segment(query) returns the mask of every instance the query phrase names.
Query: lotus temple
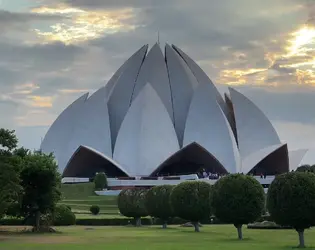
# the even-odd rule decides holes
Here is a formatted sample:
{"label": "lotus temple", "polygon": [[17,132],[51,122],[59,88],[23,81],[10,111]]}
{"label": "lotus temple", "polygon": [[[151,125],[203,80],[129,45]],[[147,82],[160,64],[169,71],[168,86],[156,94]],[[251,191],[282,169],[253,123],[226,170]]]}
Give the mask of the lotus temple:
{"label": "lotus temple", "polygon": [[196,62],[176,46],[166,44],[164,54],[159,44],[155,44],[150,50],[148,45],[143,46],[124,63],[104,86],[91,95],[87,93],[78,98],[63,111],[51,126],[41,144],[41,150],[46,153],[54,153],[59,166],[59,170],[63,177],[80,178],[91,178],[98,172],[105,172],[109,178],[159,178],[163,176],[182,176],[195,174],[202,169],[212,173],[224,174],[233,173],[276,175],[296,169],[307,150],[288,151],[287,144],[281,142],[272,124],[259,108],[243,94],[232,88],[222,96],[214,84]]}

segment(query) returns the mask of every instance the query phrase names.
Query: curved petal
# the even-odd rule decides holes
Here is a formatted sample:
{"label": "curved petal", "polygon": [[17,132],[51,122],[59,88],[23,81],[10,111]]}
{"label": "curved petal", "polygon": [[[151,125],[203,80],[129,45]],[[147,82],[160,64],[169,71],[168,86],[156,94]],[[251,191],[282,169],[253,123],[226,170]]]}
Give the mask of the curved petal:
{"label": "curved petal", "polygon": [[234,112],[233,105],[231,100],[229,96],[225,93],[225,96],[224,94],[227,110],[227,114],[226,116],[228,120],[234,135],[237,144],[238,142],[237,135],[236,124]]}
{"label": "curved petal", "polygon": [[302,160],[308,151],[308,149],[298,149],[300,150],[289,151],[289,163],[290,171],[294,170],[295,171],[299,166]]}
{"label": "curved petal", "polygon": [[144,48],[142,47],[141,49],[136,52],[122,65],[120,67],[113,75],[108,81],[105,86],[106,90],[106,97],[108,101],[113,89],[116,84],[117,81],[126,68],[130,67],[134,62],[134,60],[133,60],[135,56],[136,55]]}
{"label": "curved petal", "polygon": [[123,166],[131,175],[140,176],[145,176],[149,174],[162,162],[170,155],[178,150],[179,147],[174,127],[167,111],[161,100],[153,88],[150,84],[146,84],[146,85],[132,104],[121,126],[121,128],[117,137],[113,158]]}
{"label": "curved petal", "polygon": [[274,145],[281,144],[280,140],[274,128],[271,123],[261,110],[249,99],[239,92],[229,87],[231,98],[233,105],[236,123],[238,143],[240,154],[242,158],[245,158],[251,154],[264,148]]}
{"label": "curved petal", "polygon": [[155,44],[148,53],[141,68],[135,87],[133,94],[133,101],[137,97],[140,92],[147,83],[150,83],[157,93],[161,99],[167,110],[173,122],[173,112],[171,92],[169,80],[166,66],[164,57],[159,45]]}
{"label": "curved petal", "polygon": [[202,84],[196,89],[190,107],[187,119],[184,137],[184,141],[183,146],[188,145],[193,142],[197,142],[215,157],[226,169],[229,173],[234,173],[239,171],[240,161],[237,145],[232,131],[226,117],[217,102],[215,98],[213,98],[209,85]]}
{"label": "curved petal", "polygon": [[45,153],[54,153],[55,158],[58,163],[58,167],[60,172],[62,172],[67,162],[71,155],[67,155],[66,149],[70,138],[72,137],[73,127],[76,122],[77,118],[81,111],[88,96],[88,92],[80,97],[71,104],[61,113],[50,127],[43,140],[41,144],[40,149]]}
{"label": "curved petal", "polygon": [[115,162],[109,157],[94,149],[93,148],[81,145],[77,149],[68,162],[66,167],[63,173],[63,177],[68,177],[87,178],[94,177],[97,172],[106,172],[107,176],[111,178],[119,176],[123,177],[129,175],[119,164]]}
{"label": "curved petal", "polygon": [[108,108],[110,120],[111,135],[112,143],[112,148],[114,148],[118,132],[120,128],[122,122],[130,106],[133,91],[137,77],[145,57],[148,48],[148,44],[136,52],[129,60],[128,67],[125,68],[118,79],[113,88],[108,101]]}
{"label": "curved petal", "polygon": [[166,160],[161,164],[160,164],[158,168],[151,173],[151,176],[164,175],[180,175],[193,174],[198,173],[202,168],[212,173],[216,173],[225,174],[229,172],[225,169],[222,165],[215,157],[204,148],[197,143],[194,142],[184,147],[172,155]]}
{"label": "curved petal", "polygon": [[256,174],[266,173],[268,175],[273,175],[288,172],[289,170],[289,162],[287,144],[280,144],[276,145],[273,145],[260,150],[253,153],[249,156],[244,159],[243,158],[241,170],[244,174],[257,172]]}
{"label": "curved petal", "polygon": [[194,89],[199,85],[195,77],[184,61],[176,51],[170,46],[166,43],[165,50],[165,54],[168,71],[171,89],[173,103],[174,119],[175,128],[178,138],[180,146],[183,144],[183,139],[186,120],[190,104],[193,95]]}
{"label": "curved petal", "polygon": [[184,60],[196,78],[199,84],[204,84],[209,85],[211,92],[213,96],[217,101],[224,113],[225,114],[227,114],[227,108],[222,96],[213,83],[209,78],[207,75],[196,62],[192,59],[185,53],[175,45],[171,45]]}
{"label": "curved petal", "polygon": [[102,87],[87,99],[82,108],[75,124],[74,130],[71,138],[66,149],[69,157],[68,160],[81,144],[92,148],[108,156],[112,157],[111,140],[110,131],[108,110],[107,108],[106,91],[105,87]]}

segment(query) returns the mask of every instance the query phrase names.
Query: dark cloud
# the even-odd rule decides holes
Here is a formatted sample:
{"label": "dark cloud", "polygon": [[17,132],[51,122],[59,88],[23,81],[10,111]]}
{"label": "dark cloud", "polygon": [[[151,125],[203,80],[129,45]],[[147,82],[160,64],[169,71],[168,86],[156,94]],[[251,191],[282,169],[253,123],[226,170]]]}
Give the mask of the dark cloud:
{"label": "dark cloud", "polygon": [[61,21],[65,19],[67,19],[67,17],[58,15],[45,14],[29,13],[17,12],[13,12],[2,10],[0,8],[0,31],[4,32],[5,31],[9,31],[14,29],[18,30],[22,32],[25,32],[24,28],[28,27],[29,28],[30,23],[34,22],[55,21]]}
{"label": "dark cloud", "polygon": [[6,65],[11,64],[13,67],[22,68],[26,70],[33,69],[39,71],[47,70],[51,71],[53,70],[62,69],[68,66],[79,56],[85,53],[85,49],[81,47],[74,45],[65,45],[64,43],[58,42],[46,44],[20,45],[5,43],[0,43],[0,62]]}

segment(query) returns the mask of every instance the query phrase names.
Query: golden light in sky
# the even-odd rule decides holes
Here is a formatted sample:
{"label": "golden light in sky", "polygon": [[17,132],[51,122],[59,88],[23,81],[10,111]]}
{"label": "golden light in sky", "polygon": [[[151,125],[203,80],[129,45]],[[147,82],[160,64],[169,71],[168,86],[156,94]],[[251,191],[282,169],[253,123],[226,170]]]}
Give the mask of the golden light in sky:
{"label": "golden light in sky", "polygon": [[34,29],[37,35],[47,41],[60,41],[69,44],[97,38],[105,34],[111,34],[120,31],[126,31],[134,29],[135,26],[125,21],[132,18],[135,14],[133,9],[128,8],[116,10],[86,11],[78,8],[74,8],[63,5],[59,5],[54,7],[41,7],[32,9],[32,13],[45,14],[57,14],[66,17],[63,21],[50,25],[49,31],[41,29]]}
{"label": "golden light in sky", "polygon": [[297,55],[305,55],[306,52],[310,50],[314,50],[314,48],[308,48],[309,45],[314,44],[315,44],[315,28],[306,26],[304,26],[299,30],[297,31],[292,33],[293,39],[289,41],[290,45],[288,48],[289,54],[288,52],[288,56]]}

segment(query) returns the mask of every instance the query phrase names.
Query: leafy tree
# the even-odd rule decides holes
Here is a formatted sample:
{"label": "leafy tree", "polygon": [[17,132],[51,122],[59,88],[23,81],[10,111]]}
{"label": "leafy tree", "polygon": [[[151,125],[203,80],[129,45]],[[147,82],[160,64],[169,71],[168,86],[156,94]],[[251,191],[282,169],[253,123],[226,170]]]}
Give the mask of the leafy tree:
{"label": "leafy tree", "polygon": [[22,199],[21,206],[21,211],[25,218],[33,217],[35,218],[34,223],[34,231],[41,231],[40,223],[40,219],[42,214],[54,213],[53,212],[55,208],[56,204],[60,199],[61,194],[59,190],[61,182],[60,176],[57,170],[57,166],[54,159],[51,155],[47,155],[37,152],[35,152],[24,157],[23,161],[24,167],[20,174],[21,182],[24,192]]}
{"label": "leafy tree", "polygon": [[212,204],[215,216],[222,222],[231,223],[237,228],[239,240],[243,238],[242,233],[242,225],[254,222],[257,218],[261,216],[265,205],[265,194],[262,185],[257,180],[250,176],[239,174],[232,174],[218,180],[213,187]]}
{"label": "leafy tree", "polygon": [[15,134],[15,132],[14,130],[10,130],[2,128],[0,128],[0,145],[1,145],[3,149],[1,149],[2,152],[7,151],[11,151],[17,147],[18,140]]}
{"label": "leafy tree", "polygon": [[167,220],[171,217],[173,216],[173,212],[170,201],[170,195],[172,190],[174,186],[170,185],[163,185],[159,186],[155,186],[150,189],[147,193],[145,201],[145,206],[150,216],[154,217],[159,218],[164,222],[163,224],[163,228],[167,228]]}
{"label": "leafy tree", "polygon": [[188,220],[192,222],[195,228],[195,232],[199,232],[199,221],[206,218],[209,218],[211,214],[211,206],[210,202],[211,192],[211,185],[203,181],[186,181],[181,183],[174,187],[171,193],[170,198],[172,208],[176,216]]}
{"label": "leafy tree", "polygon": [[118,207],[120,211],[121,214],[127,217],[132,217],[134,218],[136,222],[136,226],[141,226],[141,217],[147,216],[149,214],[148,213],[145,207],[145,201],[147,190],[143,189],[142,189],[132,188],[134,189],[130,189],[122,190],[118,196]]}
{"label": "leafy tree", "polygon": [[18,174],[15,170],[13,166],[12,166],[7,163],[0,162],[0,214],[0,218],[6,213],[8,208],[13,205],[18,198],[21,191],[21,187],[19,184],[19,179]]}
{"label": "leafy tree", "polygon": [[96,190],[102,190],[106,188],[107,188],[107,177],[105,173],[103,172],[99,173],[97,173],[94,179],[95,189]]}
{"label": "leafy tree", "polygon": [[291,226],[298,232],[299,238],[299,247],[305,247],[304,236],[304,230],[315,225],[315,176],[313,173],[293,172],[288,173],[277,176],[271,184],[268,190],[267,201],[267,207],[272,218],[277,224],[285,226]]}
{"label": "leafy tree", "polygon": [[299,166],[296,170],[298,172],[311,172],[312,169],[310,165],[306,164],[304,165]]}
{"label": "leafy tree", "polygon": [[100,207],[96,205],[92,205],[90,208],[90,212],[94,215],[100,214],[99,213],[100,211]]}

